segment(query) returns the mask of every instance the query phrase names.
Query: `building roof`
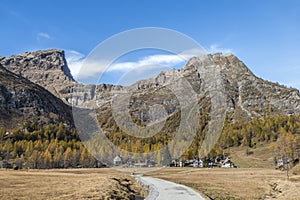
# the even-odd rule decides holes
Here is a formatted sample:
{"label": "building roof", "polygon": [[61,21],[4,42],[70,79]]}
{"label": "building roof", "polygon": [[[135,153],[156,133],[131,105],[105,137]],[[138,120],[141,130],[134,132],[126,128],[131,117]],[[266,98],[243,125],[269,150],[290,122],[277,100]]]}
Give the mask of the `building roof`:
{"label": "building roof", "polygon": [[123,159],[119,156],[116,156],[113,161],[116,162],[121,162],[122,160]]}

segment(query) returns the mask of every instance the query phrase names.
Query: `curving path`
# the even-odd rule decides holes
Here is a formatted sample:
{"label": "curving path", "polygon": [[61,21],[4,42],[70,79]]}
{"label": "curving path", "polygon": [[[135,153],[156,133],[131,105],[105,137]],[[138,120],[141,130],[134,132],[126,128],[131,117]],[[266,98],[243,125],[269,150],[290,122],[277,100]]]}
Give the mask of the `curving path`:
{"label": "curving path", "polygon": [[148,186],[150,191],[150,193],[146,200],[198,200],[204,200],[204,198],[197,192],[190,188],[186,186],[182,185],[172,182],[156,178],[149,177],[145,177],[141,176],[140,178],[139,176],[139,181],[144,185]]}

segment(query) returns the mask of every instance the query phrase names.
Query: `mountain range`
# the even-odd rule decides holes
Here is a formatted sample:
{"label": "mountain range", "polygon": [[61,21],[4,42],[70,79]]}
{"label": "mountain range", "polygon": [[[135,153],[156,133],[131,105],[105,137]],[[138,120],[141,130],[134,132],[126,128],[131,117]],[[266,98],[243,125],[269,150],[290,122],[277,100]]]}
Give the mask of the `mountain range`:
{"label": "mountain range", "polygon": [[[8,80],[21,82],[23,80],[23,86],[29,88],[34,86],[34,84],[41,86],[40,91],[43,88],[65,102],[66,105],[73,105],[83,107],[86,105],[98,105],[100,107],[110,102],[112,96],[108,93],[119,93],[133,91],[135,95],[141,97],[135,101],[142,101],[146,105],[151,102],[165,105],[169,114],[175,111],[178,102],[170,92],[163,91],[159,92],[164,87],[179,77],[183,77],[187,80],[199,97],[202,97],[206,92],[203,86],[207,80],[206,76],[202,76],[206,67],[214,68],[220,70],[220,76],[218,78],[222,83],[224,91],[220,91],[226,101],[228,108],[226,109],[232,120],[238,120],[243,118],[263,117],[267,115],[287,115],[300,113],[300,95],[297,89],[290,88],[274,83],[259,78],[252,73],[246,65],[235,56],[230,54],[224,56],[220,53],[191,58],[187,64],[180,70],[173,70],[162,72],[155,77],[148,79],[139,81],[131,86],[116,86],[108,84],[92,85],[84,85],[75,81],[70,72],[65,58],[64,51],[58,50],[43,50],[45,51],[29,52],[19,55],[14,55],[6,58],[0,57],[0,64],[9,71],[13,73]],[[161,94],[155,98],[150,98],[151,94],[153,90]],[[2,85],[6,85],[7,78],[1,80]],[[25,79],[33,82],[29,86]],[[6,104],[6,101],[0,104]],[[133,102],[132,106],[136,108]],[[50,107],[51,104],[45,104]],[[43,105],[34,105],[34,107]],[[147,122],[147,119],[142,120]]]}
{"label": "mountain range", "polygon": [[[145,149],[148,143],[156,143],[148,148],[156,149],[159,140],[163,145],[169,142],[180,125],[180,116],[184,114],[184,110],[192,100],[196,102],[196,110],[200,115],[197,135],[191,148],[199,148],[200,142],[204,141],[204,135],[209,134],[207,126],[212,119],[213,112],[223,109],[225,129],[228,125],[240,122],[249,122],[254,119],[264,120],[275,116],[292,116],[300,114],[300,94],[298,90],[264,80],[254,75],[244,63],[232,54],[222,55],[221,53],[211,54],[191,58],[183,68],[161,72],[157,76],[137,82],[129,86],[111,85],[112,84],[86,85],[77,82],[72,76],[64,55],[64,51],[52,49],[21,54],[8,57],[0,57],[0,127],[8,129],[21,127],[24,120],[37,121],[40,125],[54,123],[64,122],[74,127],[74,121],[71,109],[95,109],[98,122],[108,138],[123,149],[135,151],[126,144],[134,139],[125,134],[124,127],[138,126],[143,127],[150,125],[145,134],[153,135],[156,126],[162,128],[154,139],[136,141],[141,149]],[[125,119],[120,125],[119,118]],[[198,149],[192,154],[197,154]]]}

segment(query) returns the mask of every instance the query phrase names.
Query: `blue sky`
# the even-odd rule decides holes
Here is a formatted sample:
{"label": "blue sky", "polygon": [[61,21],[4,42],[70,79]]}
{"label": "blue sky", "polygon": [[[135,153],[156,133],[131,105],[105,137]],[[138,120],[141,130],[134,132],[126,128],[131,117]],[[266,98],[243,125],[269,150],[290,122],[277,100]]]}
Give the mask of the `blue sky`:
{"label": "blue sky", "polygon": [[[225,53],[232,52],[240,58],[257,75],[266,79],[295,87],[300,88],[300,1],[285,0],[263,0],[251,1],[235,0],[203,1],[199,0],[182,2],[169,0],[161,1],[132,0],[122,1],[87,1],[83,3],[74,3],[74,1],[32,1],[0,0],[0,20],[1,26],[0,49],[0,55],[4,56],[42,49],[54,48],[66,50],[69,62],[72,62],[71,71],[75,69],[86,56],[101,42],[117,33],[135,28],[146,27],[160,27],[172,29],[181,32],[194,39],[210,52],[221,51]],[[131,56],[130,59],[143,59],[150,52],[146,52],[139,57]]]}

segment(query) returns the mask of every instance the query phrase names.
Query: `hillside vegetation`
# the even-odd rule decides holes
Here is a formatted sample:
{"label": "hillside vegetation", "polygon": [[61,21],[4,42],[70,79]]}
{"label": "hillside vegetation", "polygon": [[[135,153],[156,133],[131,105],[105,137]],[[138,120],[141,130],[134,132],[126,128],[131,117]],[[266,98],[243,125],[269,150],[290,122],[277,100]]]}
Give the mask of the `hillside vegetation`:
{"label": "hillside vegetation", "polygon": [[13,168],[17,169],[26,168],[34,169],[36,168],[40,169],[80,167],[98,167],[102,166],[87,150],[80,141],[75,129],[74,128],[66,127],[63,123],[55,124],[51,124],[44,126],[40,126],[35,122],[25,122],[22,129],[16,129],[10,130],[0,129],[0,162],[3,168]]}

